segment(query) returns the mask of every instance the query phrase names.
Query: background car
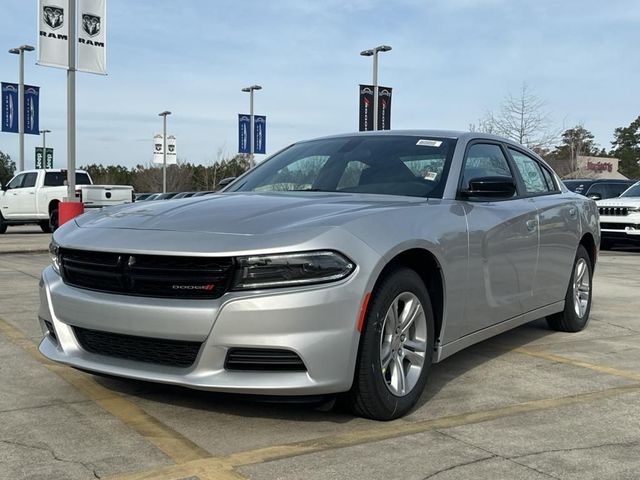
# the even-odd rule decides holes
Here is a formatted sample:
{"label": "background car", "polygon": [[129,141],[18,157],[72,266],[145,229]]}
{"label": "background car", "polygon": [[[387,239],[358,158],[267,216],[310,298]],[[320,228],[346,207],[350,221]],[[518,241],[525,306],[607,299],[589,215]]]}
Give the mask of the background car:
{"label": "background car", "polygon": [[617,197],[628,188],[634,184],[636,180],[612,179],[578,179],[574,180],[563,180],[563,182],[568,189],[574,192],[588,197],[594,200],[599,200],[609,198]]}
{"label": "background car", "polygon": [[589,320],[593,273],[599,241],[598,216],[595,201],[568,191],[545,162],[534,153],[506,139],[485,134],[438,131],[393,131],[343,135],[293,144],[230,183],[222,194],[176,202],[157,202],[86,215],[64,225],[52,238],[52,266],[42,272],[39,318],[45,335],[39,349],[49,359],[90,371],[216,391],[268,395],[343,395],[357,415],[387,421],[407,413],[421,397],[431,365],[472,344],[544,316],[552,329],[569,332],[584,330]]}
{"label": "background car", "polygon": [[600,225],[602,238],[601,243],[601,249],[609,249],[617,243],[621,243],[636,246],[640,245],[640,182],[638,182],[623,192],[619,197],[602,200],[597,202],[600,218]]}

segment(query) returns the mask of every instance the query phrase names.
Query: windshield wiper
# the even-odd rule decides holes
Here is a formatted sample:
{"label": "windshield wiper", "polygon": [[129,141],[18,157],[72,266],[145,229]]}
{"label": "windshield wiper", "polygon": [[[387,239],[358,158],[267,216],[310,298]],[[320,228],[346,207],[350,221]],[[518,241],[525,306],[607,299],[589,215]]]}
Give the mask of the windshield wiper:
{"label": "windshield wiper", "polygon": [[304,192],[308,191],[317,192],[334,192],[331,190],[325,190],[317,188],[310,188],[306,189],[295,189],[287,190],[285,191],[294,192]]}

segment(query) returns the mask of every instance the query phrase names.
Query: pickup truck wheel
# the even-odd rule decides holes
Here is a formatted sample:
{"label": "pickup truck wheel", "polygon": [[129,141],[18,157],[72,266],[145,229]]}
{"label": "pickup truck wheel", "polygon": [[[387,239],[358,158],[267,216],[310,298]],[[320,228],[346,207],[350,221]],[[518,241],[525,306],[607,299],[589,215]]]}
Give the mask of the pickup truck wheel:
{"label": "pickup truck wheel", "polygon": [[384,277],[372,292],[364,321],[358,359],[352,388],[348,395],[348,402],[355,413],[364,417],[379,420],[390,420],[400,417],[412,408],[420,397],[426,383],[434,343],[434,319],[429,294],[421,278],[415,271],[405,268],[397,268]]}
{"label": "pickup truck wheel", "polygon": [[8,226],[4,218],[0,212],[0,234],[4,234],[6,231]]}
{"label": "pickup truck wheel", "polygon": [[51,232],[55,231],[58,227],[59,225],[58,208],[56,207],[50,212],[49,221],[48,223],[50,232]]}
{"label": "pickup truck wheel", "polygon": [[49,220],[47,220],[39,222],[39,225],[41,229],[44,233],[51,233],[52,231]]}

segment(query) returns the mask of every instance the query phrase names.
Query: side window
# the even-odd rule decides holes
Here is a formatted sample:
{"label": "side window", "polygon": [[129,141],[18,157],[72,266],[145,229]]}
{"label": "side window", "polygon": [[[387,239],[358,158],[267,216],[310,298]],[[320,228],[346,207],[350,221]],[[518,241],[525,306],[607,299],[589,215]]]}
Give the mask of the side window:
{"label": "side window", "polygon": [[14,189],[21,188],[25,174],[21,174],[17,176],[12,180],[11,180],[7,186],[7,189]]}
{"label": "side window", "polygon": [[541,166],[541,170],[545,179],[547,185],[550,191],[557,191],[559,190],[558,186],[557,186],[553,176],[547,169]]}
{"label": "side window", "polygon": [[515,164],[523,180],[525,187],[527,193],[531,194],[551,192],[553,189],[548,186],[544,176],[542,170],[537,161],[526,155],[515,150],[509,149]]}
{"label": "side window", "polygon": [[468,151],[465,160],[462,175],[462,188],[467,189],[470,180],[480,177],[493,176],[501,176],[512,177],[508,163],[501,149],[498,145],[490,144],[473,144]]}
{"label": "side window", "polygon": [[33,172],[25,174],[24,180],[22,186],[22,188],[35,187],[35,185],[37,178],[37,173]]}

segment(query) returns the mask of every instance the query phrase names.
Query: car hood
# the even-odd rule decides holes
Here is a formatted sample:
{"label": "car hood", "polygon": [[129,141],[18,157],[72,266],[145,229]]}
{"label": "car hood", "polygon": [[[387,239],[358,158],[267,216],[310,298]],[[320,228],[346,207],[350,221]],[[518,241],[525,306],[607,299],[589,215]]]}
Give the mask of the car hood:
{"label": "car hood", "polygon": [[266,193],[241,192],[175,200],[152,201],[105,209],[80,216],[75,221],[82,228],[153,230],[248,235],[269,234],[301,227],[339,226],[350,220],[384,210],[425,203],[426,199],[383,195],[330,193],[314,192],[298,193],[294,192]]}

